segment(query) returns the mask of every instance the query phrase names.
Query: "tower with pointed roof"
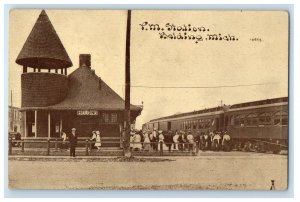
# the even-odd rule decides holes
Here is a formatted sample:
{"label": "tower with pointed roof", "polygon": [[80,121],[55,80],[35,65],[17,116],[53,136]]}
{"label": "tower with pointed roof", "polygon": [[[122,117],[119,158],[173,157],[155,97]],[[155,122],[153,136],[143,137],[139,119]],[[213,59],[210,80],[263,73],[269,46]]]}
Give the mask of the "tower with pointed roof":
{"label": "tower with pointed roof", "polygon": [[21,85],[22,83],[22,107],[43,107],[57,103],[63,100],[67,92],[67,68],[71,67],[72,63],[65,49],[54,28],[45,11],[43,10],[40,14],[32,30],[27,39],[16,60],[16,63],[23,66],[23,71]]}
{"label": "tower with pointed roof", "polygon": [[[92,131],[98,130],[101,132],[101,136],[117,143],[116,145],[121,146],[121,133],[124,127],[124,100],[115,92],[99,77],[95,73],[91,66],[91,54],[80,54],[79,59],[79,67],[68,76],[67,69],[73,65],[46,12],[43,10],[40,14],[34,26],[20,52],[15,62],[23,67],[23,72],[21,76],[21,83],[22,97],[21,108],[24,125],[23,137],[33,140],[59,138],[61,131],[69,133],[71,128],[75,127],[80,139],[90,138]],[[130,105],[132,120],[133,123],[142,110],[142,106]]]}

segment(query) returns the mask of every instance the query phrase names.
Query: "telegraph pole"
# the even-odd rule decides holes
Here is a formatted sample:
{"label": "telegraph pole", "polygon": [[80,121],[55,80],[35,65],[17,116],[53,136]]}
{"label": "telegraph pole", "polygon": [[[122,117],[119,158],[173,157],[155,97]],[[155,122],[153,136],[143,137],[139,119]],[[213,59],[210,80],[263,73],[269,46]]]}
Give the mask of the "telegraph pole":
{"label": "telegraph pole", "polygon": [[12,89],[11,92],[11,107],[13,107],[13,102]]}
{"label": "telegraph pole", "polygon": [[130,112],[130,45],[131,25],[131,10],[128,10],[127,18],[127,22],[126,41],[126,48],[125,67],[125,135],[123,145],[124,149],[124,153],[125,157],[131,157],[130,144],[129,145],[130,137],[130,129],[131,131],[130,125],[131,127],[130,121],[131,117]]}

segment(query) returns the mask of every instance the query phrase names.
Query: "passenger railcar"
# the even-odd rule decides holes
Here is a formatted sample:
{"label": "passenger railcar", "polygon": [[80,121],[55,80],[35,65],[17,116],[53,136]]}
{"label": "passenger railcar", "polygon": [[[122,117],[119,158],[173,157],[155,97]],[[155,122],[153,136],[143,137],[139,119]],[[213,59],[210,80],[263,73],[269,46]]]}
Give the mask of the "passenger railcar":
{"label": "passenger railcar", "polygon": [[177,114],[165,117],[154,119],[143,125],[143,130],[153,130],[155,129],[165,131],[170,130],[174,131],[185,130],[191,131],[193,135],[203,134],[212,131],[218,131],[227,130],[231,136],[233,141],[232,147],[238,149],[242,149],[246,143],[250,150],[264,150],[264,146],[269,145],[278,144],[287,147],[288,141],[288,97],[282,97],[280,98],[270,99],[244,103],[237,104],[207,109],[185,113]]}

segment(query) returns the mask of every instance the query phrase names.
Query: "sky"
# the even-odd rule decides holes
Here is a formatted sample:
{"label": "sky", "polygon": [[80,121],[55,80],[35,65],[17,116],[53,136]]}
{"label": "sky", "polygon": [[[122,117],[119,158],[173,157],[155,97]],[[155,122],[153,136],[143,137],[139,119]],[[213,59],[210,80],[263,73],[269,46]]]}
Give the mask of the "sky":
{"label": "sky", "polygon": [[[280,97],[288,95],[288,16],[286,12],[279,11],[145,11],[132,10],[131,39],[131,103],[139,105],[143,102],[144,107],[141,115],[137,118],[136,127],[140,128],[142,124],[152,119],[177,113],[198,110],[211,107],[215,107],[221,104],[233,104],[243,102]],[[46,11],[74,66],[68,69],[68,74],[78,68],[79,54],[90,53],[92,58],[92,69],[117,93],[124,98],[125,65],[125,48],[127,11],[117,10],[46,10]],[[9,38],[9,90],[12,94],[14,106],[21,107],[21,81],[22,67],[14,63],[17,57],[41,11],[42,10],[31,10],[19,9],[10,11]],[[184,35],[183,25],[197,28],[202,27],[202,31],[186,31],[188,36],[202,37],[203,41],[178,39],[159,38],[164,33],[168,36]],[[221,36],[233,36],[239,40],[230,41],[208,40],[208,34],[221,34]],[[152,87],[201,87],[234,86],[238,87],[198,88],[144,88],[145,86]],[[157,24],[165,30],[151,30],[147,24]],[[179,29],[169,31],[166,29],[172,26]],[[249,86],[249,84],[264,84]],[[9,95],[9,105],[11,100]]]}

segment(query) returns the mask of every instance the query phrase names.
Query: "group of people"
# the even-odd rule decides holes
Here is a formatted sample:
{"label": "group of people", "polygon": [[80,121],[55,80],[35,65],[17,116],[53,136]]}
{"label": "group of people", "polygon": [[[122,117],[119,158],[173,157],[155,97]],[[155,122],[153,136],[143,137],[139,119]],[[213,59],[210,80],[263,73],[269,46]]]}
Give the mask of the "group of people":
{"label": "group of people", "polygon": [[227,131],[216,131],[212,132],[204,133],[200,134],[198,142],[199,142],[199,146],[201,150],[208,150],[219,151],[221,150],[226,151],[230,151],[231,149],[231,138]]}
{"label": "group of people", "polygon": [[141,131],[131,132],[130,141],[130,146],[131,150],[138,151],[142,150],[149,151],[156,151],[160,149],[160,144],[162,143],[167,147],[169,151],[174,150],[185,151],[183,150],[194,151],[198,144],[198,148],[204,151],[208,150],[219,151],[221,150],[226,151],[230,151],[230,142],[231,138],[229,134],[225,131],[204,132],[200,133],[200,131],[193,135],[191,131],[157,131],[154,127],[154,131]]}
{"label": "group of people", "polygon": [[[18,132],[17,132],[14,137],[14,139],[15,141],[19,141],[23,138],[21,138],[21,134]],[[21,147],[21,142],[17,142],[13,142],[12,146],[15,147]]]}
{"label": "group of people", "polygon": [[154,130],[154,131],[150,133],[139,131],[133,132],[133,130],[130,134],[130,149],[136,151],[144,150],[147,151],[155,151],[159,150],[159,146],[160,144],[165,142],[167,137],[161,132],[163,131],[158,131]]}
{"label": "group of people", "polygon": [[92,131],[92,138],[89,140],[94,141],[96,141],[92,144],[92,148],[97,148],[97,150],[100,150],[101,144],[101,140],[100,131]]}
{"label": "group of people", "polygon": [[167,150],[171,151],[173,146],[173,150],[182,150],[182,151],[186,149],[191,150],[195,149],[196,143],[193,136],[190,131],[186,134],[183,132],[177,132],[177,130],[174,134],[172,131],[158,131],[155,129],[152,131],[146,131],[142,132],[142,131],[131,132],[130,141],[130,149],[136,151],[144,150],[147,151],[157,151],[161,149],[159,145],[164,145],[169,149]]}
{"label": "group of people", "polygon": [[[75,156],[75,149],[77,145],[77,141],[76,128],[72,128],[71,130],[71,134],[67,135],[64,131],[61,131],[62,144],[61,145],[61,150],[67,150],[68,148],[67,140],[68,141],[69,141],[70,156],[76,157]],[[92,148],[92,149],[96,149],[100,150],[101,144],[101,140],[100,131],[92,131],[92,136],[90,140],[91,141],[93,141]]]}
{"label": "group of people", "polygon": [[[200,133],[200,131],[193,135],[191,131],[157,131],[154,127],[154,131],[132,131],[130,134],[130,149],[134,151],[157,151],[161,149],[160,145],[167,147],[169,151],[174,150],[184,151],[186,150],[194,152],[198,145],[198,148],[204,151],[208,150],[219,151],[221,150],[226,151],[230,151],[231,149],[230,143],[231,139],[230,135],[225,131],[204,132]],[[76,129],[72,127],[71,133],[68,135],[62,131],[61,136],[62,140],[61,149],[67,149],[68,147],[67,141],[69,141],[70,155],[71,156],[75,157],[75,149],[77,145],[77,140]],[[100,131],[92,131],[92,136],[90,140],[93,141],[92,148],[100,149],[101,145],[101,140]]]}

